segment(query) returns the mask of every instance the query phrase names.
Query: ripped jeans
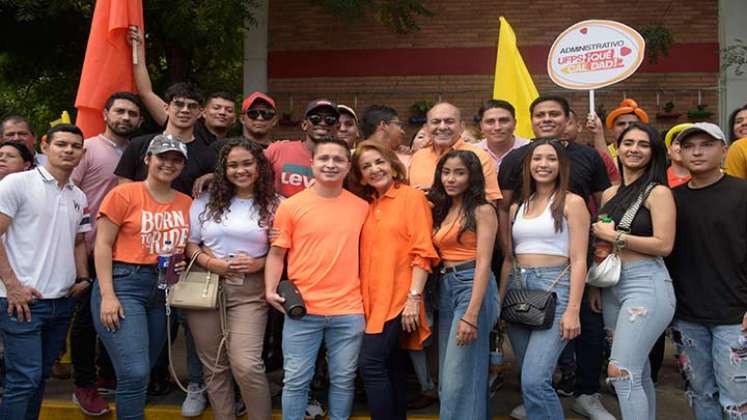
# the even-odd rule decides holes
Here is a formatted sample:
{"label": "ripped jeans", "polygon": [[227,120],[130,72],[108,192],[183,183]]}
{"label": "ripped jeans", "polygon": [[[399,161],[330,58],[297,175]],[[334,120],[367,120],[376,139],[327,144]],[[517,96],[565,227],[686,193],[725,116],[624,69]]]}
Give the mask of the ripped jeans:
{"label": "ripped jeans", "polygon": [[619,284],[603,290],[603,315],[605,327],[614,334],[609,364],[619,369],[621,377],[607,377],[613,385],[617,394],[622,415],[625,420],[656,420],[655,390],[650,371],[649,353],[657,340],[671,322],[675,308],[675,298],[671,279],[661,258],[655,258],[623,263]]}
{"label": "ripped jeans", "polygon": [[739,411],[739,407],[747,404],[747,332],[741,331],[741,325],[706,325],[675,319],[673,326],[673,340],[679,351],[681,366],[690,384],[687,395],[697,420],[721,420],[725,412],[729,420],[747,420],[747,413]]}

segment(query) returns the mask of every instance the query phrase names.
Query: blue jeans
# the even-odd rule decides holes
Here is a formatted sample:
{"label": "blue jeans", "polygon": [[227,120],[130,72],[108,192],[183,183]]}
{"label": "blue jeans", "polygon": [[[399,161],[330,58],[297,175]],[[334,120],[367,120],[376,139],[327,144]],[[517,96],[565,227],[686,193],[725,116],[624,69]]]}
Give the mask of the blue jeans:
{"label": "blue jeans", "polygon": [[[523,402],[528,419],[564,419],[563,409],[552,383],[553,374],[560,356],[567,343],[560,334],[560,321],[568,305],[570,281],[568,270],[560,278],[552,290],[557,296],[553,325],[547,329],[535,329],[516,324],[508,324],[508,334],[515,355],[520,367],[520,376]],[[541,290],[549,290],[551,285],[565,269],[566,265],[550,267],[524,267],[519,269],[521,273],[520,279],[515,279],[513,273],[509,274],[507,290],[518,289]]]}
{"label": "blue jeans", "polygon": [[675,319],[673,326],[673,340],[680,354],[680,362],[691,387],[686,393],[697,420],[721,420],[725,412],[729,420],[747,420],[747,413],[737,411],[739,407],[747,404],[747,332],[741,331],[741,325],[708,325],[693,323]]}
{"label": "blue jeans", "polygon": [[114,292],[124,311],[125,318],[120,319],[119,329],[110,333],[101,322],[100,316],[101,306],[101,294],[98,282],[94,284],[91,299],[91,306],[95,327],[109,355],[115,370],[117,379],[116,404],[118,419],[143,419],[150,369],[155,362],[166,338],[165,293],[157,287],[157,274],[154,266],[137,265],[114,262],[112,272]]}
{"label": "blue jeans", "polygon": [[303,420],[306,409],[310,383],[314,375],[316,359],[322,340],[324,340],[328,358],[330,382],[328,403],[329,403],[329,420],[344,420],[350,417],[355,387],[354,383],[361,344],[365,327],[364,314],[331,316],[307,315],[297,321],[286,316],[284,321],[282,343],[284,362],[284,387],[282,393],[282,412],[284,420]]}
{"label": "blue jeans", "polygon": [[407,403],[406,398],[406,378],[404,374],[403,360],[404,352],[400,347],[400,339],[402,332],[401,314],[393,319],[385,322],[381,333],[372,334],[364,333],[359,359],[359,366],[367,397],[372,420],[406,420]]}
{"label": "blue jeans", "polygon": [[650,371],[649,353],[660,336],[671,322],[675,308],[675,298],[671,278],[661,258],[639,260],[623,264],[620,279],[617,285],[603,290],[603,315],[606,328],[614,333],[609,364],[618,368],[621,374],[619,377],[608,376],[608,381],[613,384],[617,394],[622,415],[626,419],[642,420],[646,419],[655,420],[656,416],[655,390]]}
{"label": "blue jeans", "polygon": [[477,322],[478,332],[476,340],[467,345],[458,346],[456,339],[457,328],[468,307],[473,290],[474,268],[444,274],[441,278],[439,293],[439,364],[440,420],[460,419],[482,420],[489,418],[489,392],[488,385],[490,338],[490,332],[498,317],[499,311],[499,302],[496,282],[491,272],[484,298],[479,313]]}
{"label": "blue jeans", "polygon": [[0,407],[0,419],[9,420],[38,419],[46,381],[50,377],[52,366],[63,348],[75,302],[72,298],[42,299],[29,303],[31,314],[31,321],[25,322],[17,320],[16,316],[9,316],[7,312],[8,307],[7,298],[0,298],[0,329],[4,334],[5,369],[5,390]]}

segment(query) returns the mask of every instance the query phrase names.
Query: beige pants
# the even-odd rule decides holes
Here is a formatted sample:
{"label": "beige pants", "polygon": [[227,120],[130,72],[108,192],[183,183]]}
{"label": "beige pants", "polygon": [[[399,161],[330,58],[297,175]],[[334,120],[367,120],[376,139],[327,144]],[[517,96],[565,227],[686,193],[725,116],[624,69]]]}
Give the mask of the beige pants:
{"label": "beige pants", "polygon": [[222,420],[234,420],[234,397],[232,377],[238,384],[241,395],[247,407],[249,419],[264,420],[271,419],[271,399],[262,356],[263,344],[268,308],[264,298],[264,284],[262,272],[247,275],[242,286],[224,285],[227,319],[228,340],[216,365],[216,359],[221,333],[220,314],[218,310],[187,310],[187,318],[204,371],[204,380],[209,382],[207,390],[215,419]]}

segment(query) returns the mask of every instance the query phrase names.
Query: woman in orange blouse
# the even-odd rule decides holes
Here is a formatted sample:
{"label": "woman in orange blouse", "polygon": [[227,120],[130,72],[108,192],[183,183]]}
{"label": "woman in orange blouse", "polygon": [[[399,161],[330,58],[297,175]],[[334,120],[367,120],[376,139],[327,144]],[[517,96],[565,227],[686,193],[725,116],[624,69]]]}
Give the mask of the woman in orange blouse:
{"label": "woman in orange blouse", "polygon": [[491,330],[498,318],[499,309],[497,285],[490,267],[497,229],[497,216],[494,206],[487,201],[481,163],[472,151],[450,151],[439,160],[429,198],[433,205],[433,218],[435,230],[433,240],[443,261],[439,286],[439,354],[440,420],[489,420],[488,388],[489,340]]}
{"label": "woman in orange blouse", "polygon": [[367,395],[372,419],[393,420],[406,419],[405,378],[401,377],[403,370],[401,364],[405,355],[400,348],[400,337],[416,349],[430,334],[425,319],[422,294],[431,266],[439,260],[431,240],[432,225],[430,208],[422,192],[406,185],[405,168],[393,152],[376,141],[366,141],[359,144],[353,156],[352,176],[358,195],[372,203],[361,233],[360,246],[360,276],[366,323],[366,328],[359,358],[359,364]]}

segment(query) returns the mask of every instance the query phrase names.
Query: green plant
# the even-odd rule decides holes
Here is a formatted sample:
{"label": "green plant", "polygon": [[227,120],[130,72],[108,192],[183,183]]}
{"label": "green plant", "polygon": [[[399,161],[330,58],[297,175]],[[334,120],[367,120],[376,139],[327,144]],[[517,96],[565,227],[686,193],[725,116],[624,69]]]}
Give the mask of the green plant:
{"label": "green plant", "polygon": [[713,114],[713,112],[707,110],[707,104],[698,104],[695,108],[690,110],[687,114],[689,119],[694,120],[698,120],[710,118]]}
{"label": "green plant", "polygon": [[672,101],[668,101],[670,102],[665,103],[663,109],[665,113],[671,113],[674,109],[675,105]]}
{"label": "green plant", "polygon": [[646,42],[646,53],[649,63],[655,64],[658,62],[659,54],[663,54],[664,56],[668,56],[669,49],[674,41],[672,34],[667,28],[659,24],[654,24],[642,28],[639,32]]}
{"label": "green plant", "polygon": [[421,100],[416,102],[411,105],[410,110],[414,115],[424,116],[433,105],[429,102],[425,100]]}
{"label": "green plant", "polygon": [[745,72],[742,70],[743,66],[747,65],[747,45],[740,39],[735,39],[735,43],[728,46],[722,50],[722,67],[724,71],[734,66],[734,74],[741,77]]}

